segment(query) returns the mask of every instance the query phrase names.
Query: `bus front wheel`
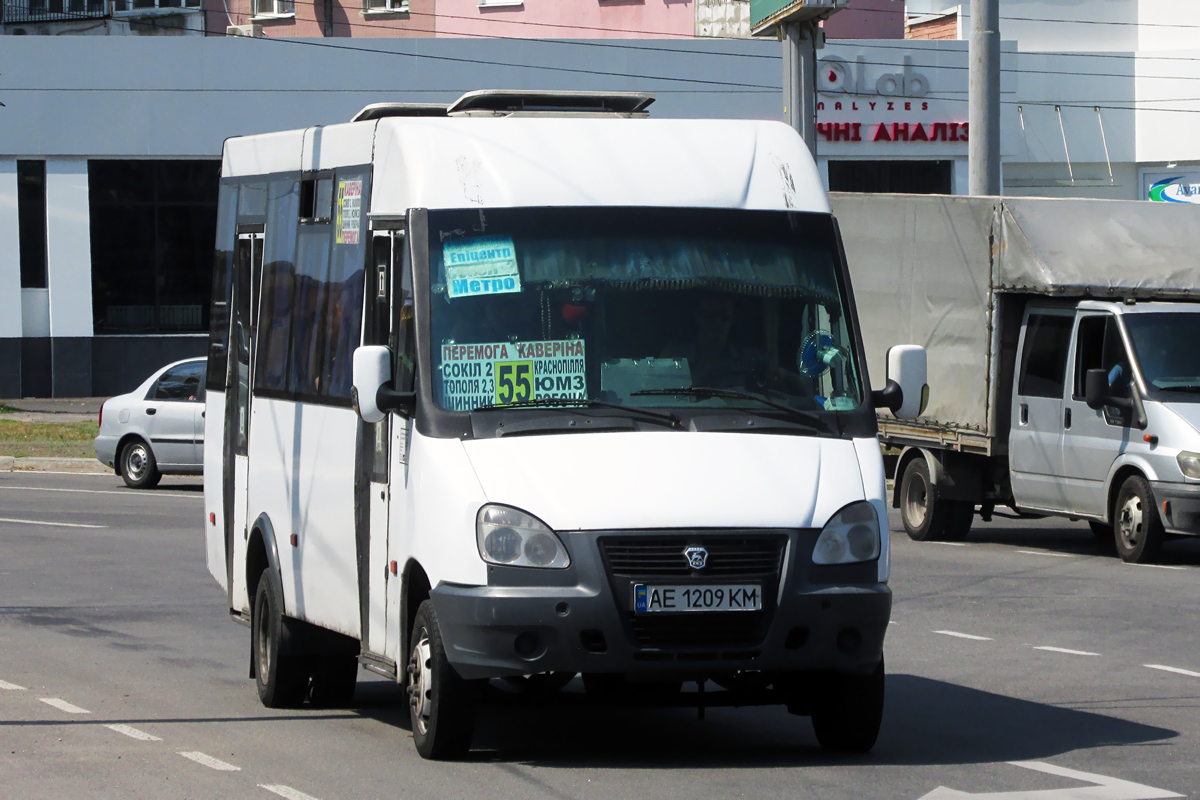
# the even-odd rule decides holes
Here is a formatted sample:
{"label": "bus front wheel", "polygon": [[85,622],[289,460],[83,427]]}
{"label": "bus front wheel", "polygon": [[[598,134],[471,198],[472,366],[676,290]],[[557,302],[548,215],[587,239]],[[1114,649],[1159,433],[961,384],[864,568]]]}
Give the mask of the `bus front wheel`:
{"label": "bus front wheel", "polygon": [[282,652],[283,617],[282,594],[278,577],[267,567],[258,581],[252,620],[252,652],[258,694],[263,705],[270,708],[284,708],[300,706],[307,694],[310,671],[304,659]]}
{"label": "bus front wheel", "polygon": [[869,675],[835,674],[823,688],[825,692],[818,698],[812,717],[814,731],[821,747],[829,751],[851,753],[866,753],[874,746],[880,729],[884,704],[885,672],[882,657],[875,670]]}
{"label": "bus front wheel", "polygon": [[464,755],[469,749],[474,729],[477,703],[477,686],[459,676],[447,659],[434,607],[431,601],[425,600],[419,607],[414,621],[411,639],[412,645],[407,671],[407,689],[409,700],[412,733],[416,749],[423,758],[434,760],[450,759]]}

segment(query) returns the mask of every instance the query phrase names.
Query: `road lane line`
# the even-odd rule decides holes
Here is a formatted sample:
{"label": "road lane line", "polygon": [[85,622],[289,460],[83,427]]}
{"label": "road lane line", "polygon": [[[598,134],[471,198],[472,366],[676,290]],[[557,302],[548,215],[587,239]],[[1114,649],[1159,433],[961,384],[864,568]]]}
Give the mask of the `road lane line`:
{"label": "road lane line", "polygon": [[[120,495],[128,497],[159,497],[192,498],[203,499],[203,494],[199,492],[191,493],[127,490],[91,490],[43,487],[0,486],[0,490],[57,492]],[[72,473],[55,473],[59,474],[74,474]]]}
{"label": "road lane line", "polygon": [[1153,568],[1175,570],[1184,570],[1188,567],[1171,565],[1151,564],[1132,564],[1132,566],[1146,567]]}
{"label": "road lane line", "polygon": [[935,541],[927,541],[922,544],[929,544],[947,546],[961,547],[965,547],[969,546],[969,543],[957,542]]}
{"label": "road lane line", "polygon": [[178,754],[195,762],[215,770],[224,771],[239,771],[242,769],[236,766],[212,757],[202,752],[196,751],[189,751],[185,752],[179,752]]}
{"label": "road lane line", "polygon": [[40,701],[67,713],[78,714],[90,714],[90,711],[77,706],[59,698],[38,698]]}
{"label": "road lane line", "polygon": [[1150,664],[1146,664],[1145,667],[1158,670],[1200,678],[1200,672],[1193,671],[1164,665]]}
{"label": "road lane line", "polygon": [[26,687],[0,680],[0,690],[15,691],[24,691]]}
{"label": "road lane line", "polygon": [[104,727],[132,738],[142,741],[162,741],[161,738],[124,724],[107,724]]}
{"label": "road lane line", "polygon": [[1071,554],[1067,554],[1044,551],[1022,550],[1018,550],[1017,553],[1056,557],[1062,557],[1069,558],[1074,556]]}
{"label": "road lane line", "polygon": [[93,529],[100,529],[107,528],[107,525],[102,525],[74,523],[43,521],[23,519],[9,518],[0,518],[0,522],[34,525],[80,528]]}
{"label": "road lane line", "polygon": [[1101,654],[1093,652],[1069,649],[1050,646],[1035,646],[1034,649],[1059,653],[1086,656],[1098,656]]}
{"label": "road lane line", "polygon": [[938,630],[932,632],[944,635],[971,640],[982,641],[992,641],[991,637],[986,637],[946,630]]}
{"label": "road lane line", "polygon": [[259,784],[258,787],[290,800],[316,800],[318,799],[285,785],[269,785]]}

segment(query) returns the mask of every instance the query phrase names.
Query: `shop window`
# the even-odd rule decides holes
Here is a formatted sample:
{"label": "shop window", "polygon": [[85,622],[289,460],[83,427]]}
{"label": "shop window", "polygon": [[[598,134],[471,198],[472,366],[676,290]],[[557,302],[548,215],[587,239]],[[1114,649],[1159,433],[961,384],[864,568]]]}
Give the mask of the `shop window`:
{"label": "shop window", "polygon": [[862,160],[828,161],[829,191],[876,193],[952,194],[953,161],[881,160]]}
{"label": "shop window", "polygon": [[97,334],[114,334],[207,331],[216,227],[219,161],[122,161],[92,160],[89,165],[94,326]]}
{"label": "shop window", "polygon": [[22,288],[47,288],[45,161],[17,161],[17,194],[19,231],[20,275]]}

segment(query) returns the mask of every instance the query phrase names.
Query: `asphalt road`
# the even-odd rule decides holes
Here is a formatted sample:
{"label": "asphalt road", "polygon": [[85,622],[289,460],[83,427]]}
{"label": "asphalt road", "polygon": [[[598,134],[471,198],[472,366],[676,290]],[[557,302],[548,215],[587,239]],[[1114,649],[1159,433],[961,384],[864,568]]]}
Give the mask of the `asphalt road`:
{"label": "asphalt road", "polygon": [[702,722],[694,710],[495,709],[484,712],[470,759],[456,763],[425,763],[412,748],[405,707],[395,686],[364,671],[351,710],[279,712],[261,708],[248,673],[249,631],[227,620],[222,592],[205,570],[199,481],[167,478],[156,491],[131,492],[115,477],[1,473],[0,483],[0,797],[259,798],[626,798],[633,797],[940,798],[981,795],[1035,800],[1200,796],[1200,540],[1168,544],[1163,568],[1127,565],[1100,549],[1084,524],[1004,519],[980,523],[964,546],[912,543],[901,532],[893,537],[894,620],[887,643],[887,708],[879,743],[867,757],[832,757],[819,750],[809,721],[774,708],[710,709]]}

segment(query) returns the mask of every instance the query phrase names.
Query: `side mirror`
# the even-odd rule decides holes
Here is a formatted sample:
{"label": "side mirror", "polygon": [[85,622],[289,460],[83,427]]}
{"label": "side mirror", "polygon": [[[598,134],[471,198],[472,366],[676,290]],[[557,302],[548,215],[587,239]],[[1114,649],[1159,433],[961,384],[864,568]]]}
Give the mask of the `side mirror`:
{"label": "side mirror", "polygon": [[352,397],[355,410],[366,423],[377,423],[383,421],[389,411],[397,411],[411,416],[415,407],[415,392],[395,392],[391,385],[392,377],[391,371],[392,355],[390,349],[385,346],[372,345],[355,348],[353,358],[353,382]]}
{"label": "side mirror", "polygon": [[924,411],[928,400],[927,369],[927,355],[924,347],[917,345],[898,345],[889,349],[887,355],[887,382],[884,389],[872,393],[872,401],[875,407],[887,407],[898,419],[916,419]]}
{"label": "side mirror", "polygon": [[1088,369],[1085,374],[1085,403],[1091,409],[1100,411],[1107,403],[1109,393],[1108,372],[1102,369]]}

